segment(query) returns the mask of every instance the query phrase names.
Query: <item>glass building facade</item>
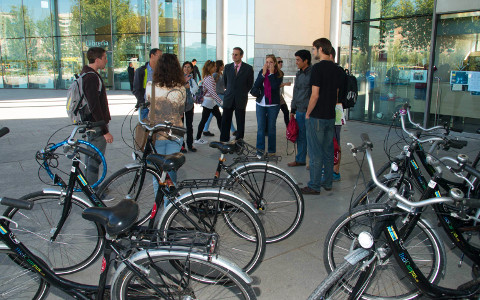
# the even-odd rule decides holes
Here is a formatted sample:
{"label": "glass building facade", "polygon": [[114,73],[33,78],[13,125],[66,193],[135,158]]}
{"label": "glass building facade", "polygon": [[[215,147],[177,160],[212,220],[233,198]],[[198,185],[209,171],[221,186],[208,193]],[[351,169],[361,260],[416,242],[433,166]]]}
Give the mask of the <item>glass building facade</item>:
{"label": "glass building facade", "polygon": [[[349,111],[349,119],[378,123],[390,124],[392,116],[405,101],[411,105],[415,121],[421,123],[428,118],[428,125],[448,123],[452,126],[473,132],[480,128],[480,106],[476,103],[480,101],[479,79],[480,73],[480,11],[434,15],[434,0],[352,0],[343,1],[340,50],[340,64],[353,72],[359,83],[359,95],[357,105]],[[470,84],[460,81],[465,75]],[[434,70],[429,83],[429,75],[430,70]],[[426,91],[431,85],[431,92]],[[429,113],[425,119],[425,111]]]}
{"label": "glass building facade", "polygon": [[[108,89],[126,90],[130,89],[127,71],[128,63],[133,62],[135,68],[148,61],[150,47],[150,0],[0,0],[0,61],[1,69],[0,88],[30,88],[67,89],[75,76],[87,62],[86,53],[89,47],[98,46],[107,50],[108,65],[101,73]],[[159,18],[159,48],[165,52],[177,54],[181,61],[196,58],[200,68],[207,59],[216,60],[216,0],[158,0]],[[254,0],[228,1],[225,19],[235,23],[228,27],[226,47],[241,46],[245,51],[245,60],[253,60],[254,41],[253,36]]]}

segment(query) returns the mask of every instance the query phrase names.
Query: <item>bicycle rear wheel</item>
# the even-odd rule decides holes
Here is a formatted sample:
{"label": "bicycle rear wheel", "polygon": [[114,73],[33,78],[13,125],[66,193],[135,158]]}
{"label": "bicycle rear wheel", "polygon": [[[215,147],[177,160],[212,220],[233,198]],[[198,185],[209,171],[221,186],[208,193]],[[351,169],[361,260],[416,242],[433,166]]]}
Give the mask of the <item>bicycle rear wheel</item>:
{"label": "bicycle rear wheel", "polygon": [[[155,202],[154,181],[160,182],[160,175],[155,169],[139,165],[132,167],[125,167],[116,172],[106,179],[99,189],[97,194],[107,207],[114,206],[124,199],[134,199],[139,205],[140,212],[139,215],[138,224],[143,224],[150,218],[152,207]],[[144,176],[141,172],[145,172]]]}
{"label": "bicycle rear wheel", "polygon": [[48,293],[48,285],[39,275],[35,273],[15,254],[0,253],[0,299],[25,300],[36,299],[44,299]]}
{"label": "bicycle rear wheel", "polygon": [[[112,286],[111,292],[114,298],[120,300],[133,298],[150,299],[197,299],[207,299],[212,300],[219,299],[236,299],[255,300],[256,298],[254,291],[250,285],[241,277],[227,268],[225,264],[218,264],[216,258],[209,261],[207,257],[202,258],[199,254],[191,253],[181,254],[174,251],[158,253],[159,251],[149,251],[149,256],[138,259],[133,259],[135,264],[141,266],[149,271],[147,277],[164,295],[158,293],[139,278],[129,269],[125,267],[120,272]],[[210,282],[200,281],[190,276],[190,274],[199,272],[212,279]],[[185,266],[179,270],[178,265]]]}
{"label": "bicycle rear wheel", "polygon": [[32,210],[22,210],[9,207],[5,212],[5,215],[14,221],[18,223],[18,228],[14,225],[10,224],[10,229],[27,247],[36,249],[47,257],[56,274],[68,274],[77,272],[87,267],[91,264],[101,255],[101,251],[104,240],[104,235],[102,227],[98,224],[94,222],[88,221],[82,218],[82,211],[89,206],[78,199],[72,198],[72,206],[68,216],[60,232],[54,242],[50,240],[57,227],[62,214],[64,203],[64,196],[59,193],[53,193],[40,191],[25,196],[20,199],[34,201],[34,206]]}
{"label": "bicycle rear wheel", "polygon": [[[347,255],[354,239],[363,231],[372,233],[372,229],[379,217],[383,216],[385,206],[381,204],[371,204],[353,209],[339,218],[330,229],[324,244],[324,261],[327,271],[332,271],[344,261],[344,256]],[[442,241],[426,222],[419,220],[412,233],[403,241],[403,245],[413,258],[415,263],[429,280],[434,283],[439,280],[444,270],[446,256]],[[417,288],[412,284],[391,256],[386,256],[378,261],[373,275],[363,295],[362,299],[382,299],[386,298],[405,299],[411,299],[418,296]],[[382,234],[379,239],[375,241],[375,249],[380,252],[389,253],[386,237]],[[399,222],[405,213],[401,211],[396,212],[399,216]]]}
{"label": "bicycle rear wheel", "polygon": [[[265,252],[265,232],[261,222],[253,210],[239,198],[231,193],[207,190],[199,190],[191,193],[185,194],[176,200],[179,210],[171,204],[166,208],[158,224],[158,229],[168,235],[168,231],[198,231],[194,226],[198,226],[200,231],[218,234],[219,240],[216,253],[235,263],[246,272],[252,272],[259,264],[262,260]],[[192,219],[195,224],[189,221],[186,216]],[[240,231],[242,235],[238,234]]]}
{"label": "bicycle rear wheel", "polygon": [[240,180],[236,180],[232,190],[244,199],[250,199],[252,203],[259,211],[258,215],[265,229],[267,243],[272,243],[280,241],[287,238],[295,232],[300,225],[302,221],[304,213],[304,200],[301,192],[298,186],[292,178],[286,173],[278,168],[263,164],[248,164],[243,167],[237,168],[233,174],[237,174]]}

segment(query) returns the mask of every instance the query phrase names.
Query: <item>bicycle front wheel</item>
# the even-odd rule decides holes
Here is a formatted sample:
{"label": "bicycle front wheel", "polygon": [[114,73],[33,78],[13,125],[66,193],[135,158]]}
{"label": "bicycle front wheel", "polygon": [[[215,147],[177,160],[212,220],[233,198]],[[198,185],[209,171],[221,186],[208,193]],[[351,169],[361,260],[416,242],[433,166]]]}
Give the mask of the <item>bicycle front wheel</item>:
{"label": "bicycle front wheel", "polygon": [[51,238],[56,230],[63,211],[64,203],[64,196],[59,193],[53,193],[40,191],[25,196],[20,199],[34,201],[34,206],[32,210],[23,210],[9,207],[5,212],[5,215],[14,221],[18,223],[18,228],[14,225],[10,224],[10,230],[29,248],[36,249],[47,257],[56,274],[68,274],[77,272],[87,267],[91,264],[101,255],[101,251],[104,240],[104,235],[102,227],[98,224],[94,222],[88,221],[82,218],[82,213],[84,209],[88,207],[85,203],[72,197],[72,205],[68,216],[58,236],[52,242]]}
{"label": "bicycle front wheel", "polygon": [[117,204],[124,199],[131,199],[137,202],[140,210],[138,224],[144,224],[150,217],[151,211],[155,200],[154,181],[160,182],[160,174],[154,169],[150,167],[144,167],[139,165],[131,168],[125,167],[116,172],[109,177],[106,180],[99,189],[98,194],[100,198],[109,207]]}
{"label": "bicycle front wheel", "polygon": [[[365,231],[371,233],[377,221],[381,220],[384,213],[385,206],[381,204],[371,204],[373,205],[360,206],[345,214],[336,221],[327,234],[324,246],[324,261],[327,271],[332,271],[344,261],[344,256],[348,254],[351,245],[361,232]],[[411,255],[415,263],[429,280],[434,283],[438,281],[444,269],[445,259],[445,251],[440,239],[427,223],[420,219],[410,235],[403,242],[403,246]],[[363,295],[363,299],[381,299],[385,298],[406,299],[411,299],[418,296],[418,290],[409,280],[408,276],[403,276],[403,272],[394,258],[389,255],[385,255],[377,263],[374,273]],[[375,248],[379,253],[390,254],[386,238],[383,234],[375,242]],[[406,213],[402,211],[394,211],[399,214],[398,223]]]}
{"label": "bicycle front wheel", "polygon": [[[207,299],[211,300],[220,299],[239,299],[252,300],[256,299],[254,291],[250,285],[239,276],[222,265],[215,263],[215,260],[210,261],[206,258],[199,258],[198,255],[181,254],[174,251],[159,253],[153,251],[147,255],[149,256],[133,260],[134,265],[140,266],[149,271],[146,275],[148,279],[159,291],[156,291],[126,267],[122,270],[113,284],[111,293],[114,299],[129,299],[133,298],[138,299]],[[199,281],[189,275],[199,272],[212,279],[211,282]],[[178,264],[184,267],[178,269]]]}
{"label": "bicycle front wheel", "polygon": [[265,234],[264,229],[260,220],[253,209],[246,204],[239,198],[231,193],[206,190],[201,190],[186,194],[176,200],[177,208],[171,204],[166,209],[159,222],[158,229],[166,234],[168,239],[168,231],[200,231],[210,233],[216,233],[219,237],[219,241],[217,247],[217,254],[235,263],[246,272],[252,272],[259,264],[262,260],[265,252]]}
{"label": "bicycle front wheel", "polygon": [[0,299],[25,300],[36,299],[43,299],[46,297],[48,290],[48,285],[39,275],[32,271],[28,265],[19,258],[17,254],[0,253],[0,267],[1,271],[0,276]]}
{"label": "bicycle front wheel", "polygon": [[272,243],[280,241],[287,238],[295,232],[300,225],[302,221],[304,213],[304,200],[301,192],[298,186],[292,178],[285,172],[269,165],[263,165],[257,164],[249,165],[235,169],[234,176],[241,180],[236,180],[232,190],[244,199],[250,199],[254,205],[259,211],[259,217],[265,229],[267,243]]}

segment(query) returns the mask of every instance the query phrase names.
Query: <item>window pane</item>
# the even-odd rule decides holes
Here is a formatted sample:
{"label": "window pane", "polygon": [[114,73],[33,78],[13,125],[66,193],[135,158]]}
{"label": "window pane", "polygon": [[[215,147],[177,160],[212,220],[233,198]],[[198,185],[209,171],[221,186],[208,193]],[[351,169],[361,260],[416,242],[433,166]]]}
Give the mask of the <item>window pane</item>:
{"label": "window pane", "polygon": [[[233,61],[231,57],[232,52],[234,47],[239,47],[243,49],[244,51],[244,56],[242,60],[244,61],[248,58],[246,57],[247,43],[247,38],[246,36],[242,36],[232,35],[229,34],[227,37],[227,63],[231,63]],[[253,58],[253,53],[252,56]]]}
{"label": "window pane", "polygon": [[228,34],[245,35],[247,34],[246,30],[247,18],[246,19],[247,13],[246,0],[239,1],[237,0],[228,0],[228,10],[226,18],[226,22],[228,23]]}
{"label": "window pane", "polygon": [[185,32],[197,32],[216,33],[216,0],[185,0]]}
{"label": "window pane", "polygon": [[54,78],[53,43],[52,38],[27,38],[27,48],[28,70],[29,88],[54,88]]}
{"label": "window pane", "polygon": [[255,34],[255,1],[253,0],[248,0],[248,13],[246,17],[247,17],[248,31],[247,35],[254,36]]}
{"label": "window pane", "polygon": [[178,55],[178,47],[179,19],[178,12],[177,1],[172,1],[170,2],[166,1],[159,4],[159,45],[161,50],[167,53],[173,53]]}
{"label": "window pane", "polygon": [[3,16],[0,19],[0,24],[3,31],[5,29],[6,37],[11,38],[21,38],[25,37],[23,12],[21,4],[21,0],[12,0],[10,1],[0,1],[0,11]]}
{"label": "window pane", "polygon": [[197,59],[197,65],[200,70],[206,60],[216,60],[216,34],[207,34],[204,40],[201,33],[185,33],[185,60],[191,61],[193,58]]}
{"label": "window pane", "polygon": [[[92,35],[99,34],[111,34],[110,11],[110,0],[82,0],[81,5],[81,10],[82,32],[84,34]],[[112,7],[120,4],[121,0],[113,0]]]}
{"label": "window pane", "polygon": [[25,39],[6,39],[4,44],[2,46],[2,59],[5,64],[4,87],[7,88],[27,88],[28,79],[27,78],[27,67],[26,58],[25,43]]}
{"label": "window pane", "polygon": [[112,5],[112,14],[113,30],[113,34],[122,33],[144,33],[146,28],[145,7],[144,1],[134,1],[130,2],[124,1],[117,1],[113,0],[117,5]]}
{"label": "window pane", "polygon": [[51,19],[50,8],[50,1],[40,0],[42,1],[34,0],[23,0],[23,4],[25,8],[24,14],[26,37],[47,37],[52,35]]}
{"label": "window pane", "polygon": [[[378,0],[355,0],[355,21],[382,18],[407,17],[417,15],[425,15],[431,16],[432,14],[434,0],[416,1],[418,0],[394,0],[390,1]],[[350,1],[347,1],[344,6],[350,7]]]}
{"label": "window pane", "polygon": [[[115,42],[114,53],[114,67],[115,89],[130,90],[130,84],[127,69],[129,62],[133,62],[133,67],[136,69],[145,63],[145,44],[140,41],[144,40],[144,35],[118,35],[114,37]],[[141,58],[141,62],[139,62],[139,58]]]}
{"label": "window pane", "polygon": [[74,78],[74,74],[79,74],[83,66],[82,55],[81,38],[78,36],[73,36],[71,37],[62,37],[56,38],[55,45],[55,69],[57,73],[55,78],[56,82],[56,89],[67,89],[73,81]]}

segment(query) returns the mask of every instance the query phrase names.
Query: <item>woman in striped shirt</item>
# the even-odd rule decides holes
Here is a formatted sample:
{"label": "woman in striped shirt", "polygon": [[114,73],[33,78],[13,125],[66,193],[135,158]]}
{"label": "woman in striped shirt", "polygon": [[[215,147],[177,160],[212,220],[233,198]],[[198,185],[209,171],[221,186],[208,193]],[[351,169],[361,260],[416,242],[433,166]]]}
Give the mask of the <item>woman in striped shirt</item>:
{"label": "woman in striped shirt", "polygon": [[202,114],[202,118],[199,124],[196,138],[195,143],[200,144],[204,144],[209,143],[201,138],[202,132],[211,112],[216,119],[218,127],[220,131],[221,125],[221,119],[222,117],[219,108],[223,104],[222,101],[216,92],[216,83],[212,75],[216,70],[216,66],[214,61],[207,60],[203,66],[202,75],[203,80],[202,82],[204,95],[204,99],[202,105],[203,109]]}

